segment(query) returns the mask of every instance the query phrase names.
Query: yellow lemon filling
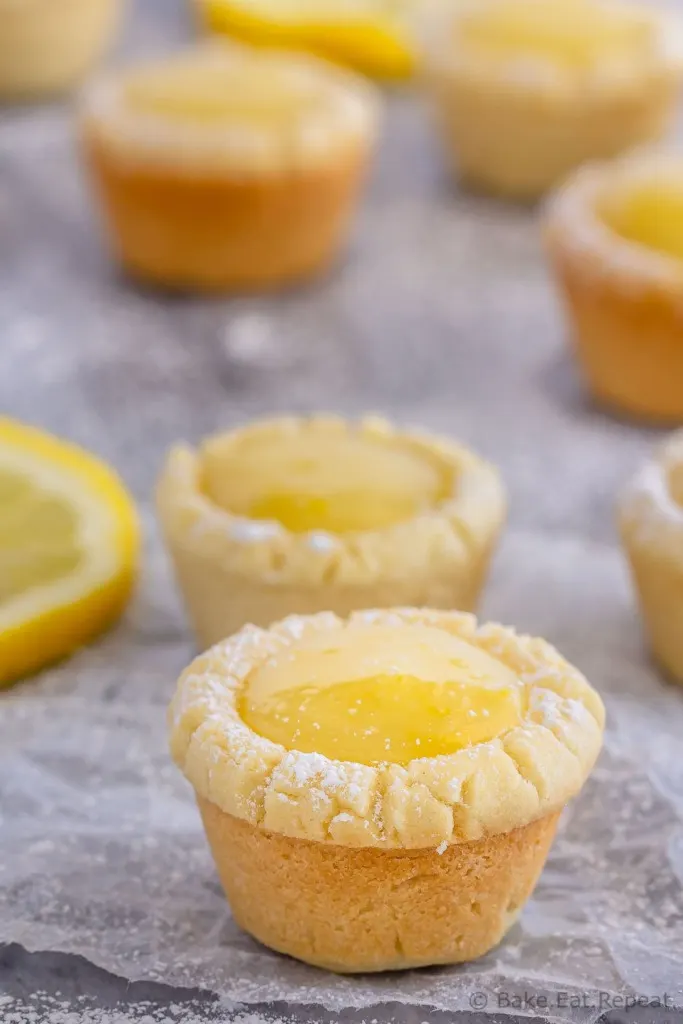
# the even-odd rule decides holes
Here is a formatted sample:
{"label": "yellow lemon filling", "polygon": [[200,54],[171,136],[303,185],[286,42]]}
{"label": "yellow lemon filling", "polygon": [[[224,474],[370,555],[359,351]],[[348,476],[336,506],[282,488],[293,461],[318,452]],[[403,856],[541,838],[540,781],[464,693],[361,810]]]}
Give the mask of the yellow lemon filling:
{"label": "yellow lemon filling", "polygon": [[582,0],[499,0],[471,13],[462,19],[459,30],[462,41],[469,47],[489,57],[508,60],[512,57],[529,57],[547,59],[557,66],[576,69],[594,66],[606,59],[635,57],[653,44],[655,25],[641,10],[624,5],[596,3]]}
{"label": "yellow lemon filling", "polygon": [[445,499],[453,488],[452,473],[434,457],[394,440],[385,441],[351,433],[332,436],[298,434],[248,438],[228,447],[220,440],[206,443],[203,452],[203,489],[213,502],[235,514],[255,519],[276,520],[292,532],[324,530],[337,534],[383,528],[400,521],[409,519]]}
{"label": "yellow lemon filling", "polygon": [[470,745],[491,740],[519,724],[522,711],[522,688],[516,676],[507,667],[473,645],[432,628],[414,626],[396,630],[388,627],[357,627],[327,635],[323,644],[316,637],[260,669],[250,677],[239,709],[244,720],[255,732],[289,749],[319,753],[332,759],[372,765],[381,762],[405,764],[416,758],[450,755]]}
{"label": "yellow lemon filling", "polygon": [[63,499],[42,490],[23,474],[0,465],[0,607],[11,599],[19,597],[34,588],[44,586],[66,576],[77,568],[82,556],[79,540],[79,523],[75,510]]}
{"label": "yellow lemon filling", "polygon": [[191,123],[210,123],[232,121],[243,121],[249,123],[277,123],[295,116],[307,105],[315,101],[315,95],[283,70],[260,62],[252,64],[245,60],[234,61],[195,58],[173,61],[131,75],[125,86],[125,98],[129,107],[139,112]]}
{"label": "yellow lemon filling", "polygon": [[634,185],[624,192],[618,191],[603,200],[600,211],[606,224],[622,238],[669,256],[683,260],[683,173],[676,175],[672,173]]}

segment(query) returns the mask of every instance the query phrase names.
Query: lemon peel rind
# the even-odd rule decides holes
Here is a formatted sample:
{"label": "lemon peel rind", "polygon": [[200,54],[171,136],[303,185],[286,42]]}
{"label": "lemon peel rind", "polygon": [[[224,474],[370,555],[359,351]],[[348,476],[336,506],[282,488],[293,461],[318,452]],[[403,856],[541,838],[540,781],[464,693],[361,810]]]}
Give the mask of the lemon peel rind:
{"label": "lemon peel rind", "polygon": [[359,14],[342,22],[338,18],[322,19],[301,18],[277,19],[249,9],[247,5],[230,0],[195,0],[194,4],[201,22],[214,32],[227,35],[253,45],[300,49],[350,67],[376,78],[388,81],[401,81],[410,78],[416,70],[415,42],[408,25],[399,20],[375,17],[370,13],[363,19]]}
{"label": "lemon peel rind", "polygon": [[32,427],[0,416],[0,463],[25,472],[28,464],[37,471],[32,477],[46,483],[48,490],[66,497],[79,514],[80,540],[89,557],[86,567],[60,580],[38,587],[0,609],[0,688],[66,656],[99,633],[121,615],[135,582],[140,536],[138,517],[131,500],[116,473],[94,456],[77,446]]}

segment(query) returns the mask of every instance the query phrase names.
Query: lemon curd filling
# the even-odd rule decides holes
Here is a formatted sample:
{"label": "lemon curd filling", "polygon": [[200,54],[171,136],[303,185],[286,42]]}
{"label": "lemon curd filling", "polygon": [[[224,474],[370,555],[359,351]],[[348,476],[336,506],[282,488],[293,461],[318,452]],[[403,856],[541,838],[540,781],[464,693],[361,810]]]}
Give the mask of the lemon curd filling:
{"label": "lemon curd filling", "polygon": [[604,60],[636,57],[653,46],[655,29],[652,19],[648,18],[639,10],[615,4],[592,3],[585,0],[501,0],[470,13],[461,20],[458,31],[461,39],[467,46],[489,58],[505,60],[516,57],[540,58],[569,69],[580,69],[593,66]]}
{"label": "lemon curd filling", "polygon": [[663,174],[655,179],[645,180],[624,190],[617,190],[603,200],[600,212],[606,224],[622,238],[669,256],[683,260],[683,164],[680,174]]}
{"label": "lemon curd filling", "polygon": [[8,468],[0,468],[0,605],[36,587],[47,585],[76,569],[82,556],[79,543],[77,518],[73,510],[57,497],[41,491],[20,473]]}
{"label": "lemon curd filling", "polygon": [[395,440],[384,440],[351,433],[332,436],[296,433],[291,435],[245,438],[236,445],[227,445],[223,441],[208,442],[203,451],[203,490],[213,502],[235,514],[255,519],[277,520],[293,533],[322,530],[338,533],[379,529],[410,518],[444,500],[453,490],[452,472],[427,453]]}
{"label": "lemon curd filling", "polygon": [[519,724],[522,709],[522,687],[513,671],[470,643],[430,627],[414,626],[403,628],[358,626],[312,638],[260,668],[249,679],[239,709],[244,720],[255,732],[289,749],[319,753],[332,759],[372,765],[381,762],[404,764],[416,758],[443,756],[496,737]]}
{"label": "lemon curd filling", "polygon": [[262,62],[234,61],[195,58],[170,62],[131,75],[125,86],[125,98],[128,106],[142,114],[150,114],[188,123],[214,123],[242,121],[246,123],[279,123],[295,116],[316,101],[315,94],[290,75],[270,64],[266,67]]}

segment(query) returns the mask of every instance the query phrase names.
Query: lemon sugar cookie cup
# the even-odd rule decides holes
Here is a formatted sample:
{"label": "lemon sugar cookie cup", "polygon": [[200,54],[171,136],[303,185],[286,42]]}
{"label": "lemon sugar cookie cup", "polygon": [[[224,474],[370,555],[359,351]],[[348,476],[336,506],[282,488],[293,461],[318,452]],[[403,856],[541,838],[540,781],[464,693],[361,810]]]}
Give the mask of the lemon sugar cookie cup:
{"label": "lemon sugar cookie cup", "polygon": [[81,81],[103,55],[121,20],[125,0],[18,0],[3,0],[0,4],[0,100],[35,100],[70,89]]}
{"label": "lemon sugar cookie cup", "polygon": [[[636,146],[661,138],[672,124],[683,81],[683,21],[671,13],[636,3],[590,5],[524,0],[472,0],[438,15],[424,31],[423,78],[425,92],[433,107],[448,162],[457,179],[473,189],[517,201],[533,201],[561,183],[566,176],[588,160],[612,157]],[[639,46],[632,42],[623,52],[601,54],[591,41],[584,63],[561,60],[542,47],[543,28],[538,26],[539,14],[546,18],[550,9],[570,23],[563,29],[546,25],[549,45],[564,33],[573,41],[579,18],[599,18],[602,8],[612,20],[623,17],[642,22],[643,38]],[[513,35],[507,49],[500,43],[505,27]],[[515,28],[514,10],[523,22]],[[596,33],[586,28],[588,41]],[[496,17],[505,24],[493,27]]]}
{"label": "lemon sugar cookie cup", "polygon": [[[332,416],[264,421],[207,440],[199,450],[179,446],[170,452],[156,489],[158,514],[191,622],[200,645],[209,646],[250,622],[263,626],[294,612],[307,614],[326,609],[345,615],[358,608],[406,605],[475,610],[506,513],[506,494],[496,469],[456,442],[424,433],[398,430],[385,421],[370,417],[357,425]],[[349,490],[344,512],[354,514],[354,530],[317,529],[313,518],[306,529],[295,531],[267,514],[278,509],[261,503],[262,514],[253,518],[238,484],[266,493],[291,484],[279,477],[291,475],[302,460],[312,460],[311,470],[302,469],[308,504],[315,514],[321,502],[329,511],[329,501],[316,491],[316,472],[327,474],[324,485],[344,493],[341,465],[368,491],[365,499]],[[413,508],[407,504],[397,519],[364,524],[357,514],[385,513],[385,503],[411,501],[425,473],[444,488]],[[283,456],[265,467],[266,480],[255,479],[248,453],[279,452]],[[219,491],[223,480],[235,485],[225,501]],[[411,469],[419,475],[405,494],[406,473]],[[299,513],[299,499],[292,493],[286,501]],[[391,482],[382,483],[383,468],[393,473]],[[359,478],[366,445],[368,461]],[[334,457],[347,460],[335,469]],[[214,487],[207,489],[207,473]]]}
{"label": "lemon sugar cookie cup", "polygon": [[[290,618],[266,630],[250,626],[196,660],[182,676],[169,714],[172,755],[195,789],[209,844],[237,923],[268,947],[337,972],[381,971],[466,961],[483,955],[499,943],[534,889],[552,842],[561,808],[582,788],[600,749],[604,717],[602,702],[583,677],[549,645],[493,624],[479,626],[470,615],[404,609],[356,613],[346,622],[331,614]],[[366,756],[367,735],[387,753],[379,763]],[[432,746],[421,756],[420,737]],[[344,720],[343,736],[334,724]]]}
{"label": "lemon sugar cookie cup", "polygon": [[[674,153],[644,151],[615,161],[586,166],[576,173],[549,202],[545,216],[546,247],[568,318],[571,340],[586,383],[599,402],[617,412],[656,423],[683,423],[683,260],[629,236],[628,203],[638,201],[642,190],[664,186],[671,177],[683,177],[683,157]],[[683,187],[679,205],[683,211]],[[663,215],[655,209],[654,217]]]}
{"label": "lemon sugar cookie cup", "polygon": [[371,85],[352,74],[307,56],[249,49],[215,42],[163,61],[105,76],[87,92],[80,112],[84,155],[103,209],[113,250],[126,270],[142,280],[168,289],[231,292],[276,287],[323,272],[339,256],[348,235],[377,134],[379,99]]}
{"label": "lemon sugar cookie cup", "polygon": [[655,659],[670,679],[683,685],[683,432],[679,431],[671,437],[639,471],[621,495],[618,510],[618,519],[622,541],[631,569],[647,637]]}

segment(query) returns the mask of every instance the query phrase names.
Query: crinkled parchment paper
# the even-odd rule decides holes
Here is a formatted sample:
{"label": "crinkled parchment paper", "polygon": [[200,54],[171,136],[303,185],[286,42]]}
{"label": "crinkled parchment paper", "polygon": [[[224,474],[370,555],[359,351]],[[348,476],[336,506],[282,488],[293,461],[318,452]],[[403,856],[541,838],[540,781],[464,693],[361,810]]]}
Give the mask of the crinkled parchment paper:
{"label": "crinkled parchment paper", "polygon": [[[625,566],[618,551],[612,521],[614,493],[656,439],[655,434],[609,420],[585,402],[564,349],[560,318],[543,268],[534,213],[452,196],[442,180],[426,124],[410,101],[394,100],[378,168],[351,259],[329,282],[275,299],[226,303],[161,298],[135,290],[114,275],[99,244],[73,154],[67,117],[59,110],[5,115],[0,126],[0,409],[44,424],[98,450],[118,465],[143,506],[148,541],[143,582],[125,622],[102,642],[0,699],[0,939],[32,951],[72,952],[121,977],[210,990],[230,1003],[285,1005],[317,1004],[317,1012],[376,1007],[388,1003],[447,1010],[478,1008],[510,1013],[523,993],[546,995],[552,1018],[595,1021],[614,995],[665,998],[683,1008],[683,692],[662,683],[648,665]],[[512,494],[511,520],[488,592],[484,614],[549,638],[584,670],[608,701],[609,723],[605,752],[580,798],[569,807],[542,879],[520,922],[500,948],[474,965],[378,977],[338,978],[269,953],[237,929],[221,895],[188,787],[166,756],[165,709],[177,675],[193,652],[154,524],[150,498],[155,472],[168,444],[265,411],[318,407],[355,411],[374,409],[464,437],[501,465]],[[600,1000],[603,1010],[574,1004]]]}

